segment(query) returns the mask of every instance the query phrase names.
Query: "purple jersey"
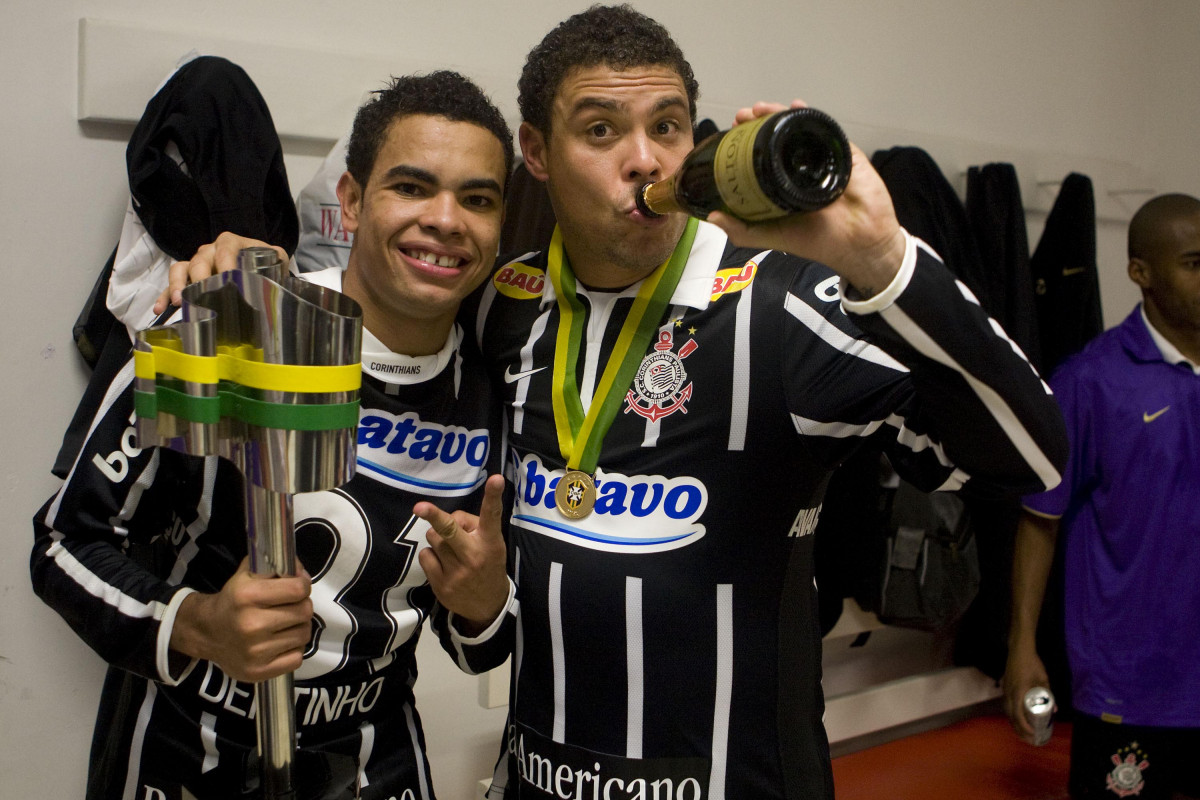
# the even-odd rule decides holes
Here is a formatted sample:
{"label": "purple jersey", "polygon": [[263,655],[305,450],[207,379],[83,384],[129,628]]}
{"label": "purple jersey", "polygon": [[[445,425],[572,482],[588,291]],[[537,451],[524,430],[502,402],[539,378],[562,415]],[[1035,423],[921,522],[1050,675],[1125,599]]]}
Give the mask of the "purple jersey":
{"label": "purple jersey", "polygon": [[1065,536],[1065,621],[1075,707],[1086,713],[1132,724],[1181,727],[1200,726],[1200,567],[1200,379],[1187,364],[1168,364],[1150,334],[1139,308],[1119,326],[1104,333],[1058,370],[1051,382],[1066,421],[1071,442],[1070,456],[1063,482],[1053,490],[1025,498],[1025,507],[1043,516],[1061,517]]}

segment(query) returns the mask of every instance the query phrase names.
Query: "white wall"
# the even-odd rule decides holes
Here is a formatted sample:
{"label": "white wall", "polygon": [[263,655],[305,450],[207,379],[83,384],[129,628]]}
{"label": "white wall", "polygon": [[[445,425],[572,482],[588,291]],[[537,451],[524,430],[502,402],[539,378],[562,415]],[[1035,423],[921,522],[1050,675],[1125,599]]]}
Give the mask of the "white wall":
{"label": "white wall", "polygon": [[[31,592],[28,579],[29,517],[56,485],[47,472],[86,377],[70,336],[71,324],[117,236],[126,199],[124,144],[129,128],[76,122],[77,20],[89,17],[343,53],[395,54],[400,65],[452,66],[507,78],[507,86],[490,86],[504,109],[515,108],[512,86],[527,49],[553,24],[585,2],[446,0],[434,3],[358,0],[316,4],[237,0],[136,2],[132,0],[8,0],[0,41],[0,160],[0,241],[7,242],[0,264],[8,283],[1,297],[0,332],[8,376],[1,387],[4,424],[0,507],[11,526],[4,535],[9,556],[0,567],[0,797],[81,797],[101,664]],[[702,110],[724,125],[732,109],[755,99],[804,98],[836,115],[867,148],[904,144],[924,145],[945,167],[966,152],[983,160],[1048,159],[1062,175],[1076,163],[1146,175],[1147,189],[1200,193],[1200,164],[1195,157],[1195,132],[1200,126],[1200,52],[1193,46],[1200,27],[1200,4],[1190,0],[1132,3],[1125,0],[1012,0],[988,3],[941,0],[808,2],[648,0],[636,4],[668,25],[691,58],[704,91]],[[474,681],[456,675],[430,647],[424,647],[420,692],[438,785],[444,798],[467,797],[471,783],[489,771],[502,714],[477,708]],[[1106,322],[1116,323],[1137,299],[1124,276],[1123,223],[1105,220],[1099,230]],[[298,189],[320,160],[312,142],[289,142],[288,168]],[[1035,245],[1043,215],[1030,215],[1030,242]]]}

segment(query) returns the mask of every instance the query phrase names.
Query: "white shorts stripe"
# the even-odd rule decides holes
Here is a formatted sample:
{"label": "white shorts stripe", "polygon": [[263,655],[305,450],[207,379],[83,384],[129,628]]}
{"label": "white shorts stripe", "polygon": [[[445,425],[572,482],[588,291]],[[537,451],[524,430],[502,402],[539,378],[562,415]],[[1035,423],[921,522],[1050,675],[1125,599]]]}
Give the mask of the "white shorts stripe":
{"label": "white shorts stripe", "polygon": [[[374,726],[370,723],[365,723],[359,728],[360,738],[360,749],[358,757],[358,788],[360,789],[369,785],[369,781],[366,769],[368,762],[373,751],[375,732]],[[411,708],[406,705],[405,710],[411,736],[415,733],[412,723]],[[424,772],[418,767],[423,797],[428,797],[424,779]],[[420,748],[414,748],[419,761],[421,752]]]}
{"label": "white shorts stripe", "polygon": [[554,708],[552,740],[558,743],[565,743],[565,714],[566,682],[561,601],[562,564],[554,561],[551,565],[548,592],[548,609],[552,643],[553,686]]}
{"label": "white shorts stripe", "polygon": [[142,800],[139,796],[142,751],[146,734],[152,715],[157,692],[157,684],[147,681],[146,686],[146,694],[140,707],[130,743],[129,758],[127,766],[127,776],[121,800]]}
{"label": "white shorts stripe", "polygon": [[200,770],[202,774],[209,772],[219,766],[220,754],[216,747],[216,735],[215,728],[217,720],[216,715],[203,711],[200,722],[200,737],[204,752],[204,757]]}
{"label": "white shorts stripe", "polygon": [[712,766],[709,784],[708,800],[725,800],[725,791],[734,659],[732,585],[720,583],[717,587],[716,604],[717,645],[716,652],[716,689],[714,701],[713,738],[712,745]]}
{"label": "white shorts stripe", "polygon": [[643,629],[642,622],[642,579],[626,576],[626,638],[628,698],[627,703],[627,734],[626,757],[636,759],[642,758],[644,707]]}

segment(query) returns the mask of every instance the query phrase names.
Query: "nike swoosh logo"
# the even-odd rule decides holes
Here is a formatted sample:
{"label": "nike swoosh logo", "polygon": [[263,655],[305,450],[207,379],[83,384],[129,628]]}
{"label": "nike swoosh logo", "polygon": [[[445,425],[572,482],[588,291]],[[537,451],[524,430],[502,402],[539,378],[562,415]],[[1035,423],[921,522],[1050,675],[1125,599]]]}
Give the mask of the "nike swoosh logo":
{"label": "nike swoosh logo", "polygon": [[1078,267],[1076,268],[1065,268],[1061,271],[1063,276],[1069,276],[1081,273],[1087,269],[1084,267]]}
{"label": "nike swoosh logo", "polygon": [[1149,423],[1153,421],[1169,410],[1170,406],[1167,406],[1158,411],[1153,413],[1143,412],[1143,420],[1145,423]]}
{"label": "nike swoosh logo", "polygon": [[532,375],[545,369],[546,367],[541,367],[516,373],[511,373],[511,367],[506,368],[504,376],[505,383],[512,383]]}

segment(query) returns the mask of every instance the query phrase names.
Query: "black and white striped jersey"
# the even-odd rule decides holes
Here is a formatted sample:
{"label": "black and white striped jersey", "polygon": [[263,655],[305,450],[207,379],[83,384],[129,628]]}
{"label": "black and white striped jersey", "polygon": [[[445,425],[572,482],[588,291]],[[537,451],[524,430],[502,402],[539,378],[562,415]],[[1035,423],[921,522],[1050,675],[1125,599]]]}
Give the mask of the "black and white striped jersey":
{"label": "black and white striped jersey", "polygon": [[[514,650],[509,729],[492,796],[582,800],[586,798],[832,798],[831,772],[824,730],[812,539],[830,471],[868,441],[882,447],[902,474],[919,487],[955,489],[968,480],[989,481],[1021,491],[1057,483],[1066,445],[1061,419],[1049,391],[1021,353],[928,249],[910,237],[904,267],[892,286],[867,302],[842,300],[836,275],[823,266],[782,254],[732,248],[718,229],[702,223],[684,273],[603,444],[596,473],[596,509],[582,520],[569,520],[554,508],[554,490],[565,469],[553,418],[551,387],[558,312],[543,253],[529,254],[497,270],[474,315],[485,359],[507,402],[506,472],[513,485],[508,549],[517,598],[492,629],[473,641],[443,631],[443,641],[467,669],[486,670]],[[576,374],[585,409],[637,288],[615,293],[580,290],[587,312]]]}
{"label": "black and white striped jersey", "polygon": [[[162,448],[138,450],[133,436],[132,364],[130,360],[109,386],[95,388],[83,406],[95,413],[76,416],[88,433],[63,486],[36,517],[32,571],[35,590],[111,665],[95,732],[88,798],[179,798],[181,785],[197,798],[237,798],[256,779],[254,687],[233,681],[211,662],[191,663],[167,650],[174,612],[187,589],[216,592],[247,553],[240,476],[225,459],[192,457]],[[433,796],[412,689],[417,674],[414,653],[421,625],[434,603],[416,555],[428,526],[410,514],[415,501],[432,498],[444,508],[477,511],[486,475],[500,468],[490,432],[499,428],[498,406],[474,346],[457,328],[441,353],[417,359],[392,354],[365,331],[356,475],[340,489],[293,496],[297,552],[313,580],[314,628],[309,650],[296,677],[296,720],[301,750],[295,760],[297,784],[329,779],[345,782],[363,798],[429,798]]]}

